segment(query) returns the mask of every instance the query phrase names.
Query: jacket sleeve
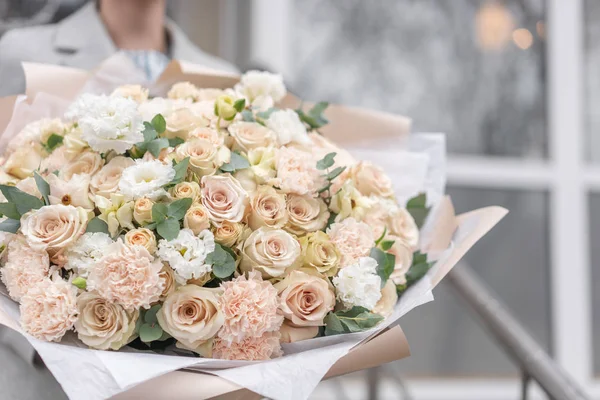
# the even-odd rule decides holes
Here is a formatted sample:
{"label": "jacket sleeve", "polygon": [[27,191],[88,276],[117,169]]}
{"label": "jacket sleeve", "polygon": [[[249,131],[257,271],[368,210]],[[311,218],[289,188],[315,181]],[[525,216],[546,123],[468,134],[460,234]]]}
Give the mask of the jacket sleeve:
{"label": "jacket sleeve", "polygon": [[21,94],[25,92],[25,79],[20,57],[18,56],[19,40],[19,35],[14,32],[9,31],[0,38],[0,97],[17,94]]}

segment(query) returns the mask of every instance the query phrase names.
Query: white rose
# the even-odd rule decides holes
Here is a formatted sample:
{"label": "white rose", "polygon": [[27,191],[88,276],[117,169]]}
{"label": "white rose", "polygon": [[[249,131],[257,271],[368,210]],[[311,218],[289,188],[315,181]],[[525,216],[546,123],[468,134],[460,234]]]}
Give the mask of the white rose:
{"label": "white rose", "polygon": [[270,129],[260,124],[253,122],[238,121],[232,124],[227,128],[234,141],[233,150],[236,150],[245,152],[256,148],[273,146],[277,144],[277,134]]}
{"label": "white rose", "polygon": [[59,174],[60,178],[67,181],[71,179],[72,176],[76,174],[81,175],[85,175],[91,178],[94,174],[100,170],[104,164],[104,161],[99,154],[91,151],[87,151],[82,153],[70,163],[60,169]]}
{"label": "white rose", "polygon": [[90,190],[93,195],[98,195],[106,198],[110,198],[110,194],[117,192],[119,186],[119,182],[123,171],[127,168],[134,165],[135,163],[132,159],[127,157],[119,156],[115,157],[92,177],[90,184]]}
{"label": "white rose", "polygon": [[307,133],[306,128],[295,111],[290,109],[274,111],[266,121],[266,126],[272,130],[277,134],[279,143],[281,145],[285,145],[291,143],[295,143],[307,145],[311,143]]}
{"label": "white rose", "polygon": [[284,276],[287,270],[296,267],[301,254],[301,248],[299,242],[288,233],[282,230],[261,227],[250,235],[246,240],[242,248],[242,257],[240,265],[241,270],[247,272],[254,270],[259,270],[264,278],[276,277],[280,277]]}
{"label": "white rose", "polygon": [[204,176],[201,181],[202,189],[202,203],[209,213],[212,221],[219,223],[225,220],[233,222],[240,222],[244,216],[245,209],[248,202],[248,197],[246,192],[241,186],[238,181],[229,175],[219,175],[217,176]]}
{"label": "white rose", "polygon": [[102,350],[112,349],[113,350],[118,350],[132,340],[135,332],[136,322],[139,316],[139,310],[127,311],[121,305],[108,301],[95,293],[87,292],[83,292],[77,299],[77,305],[79,312],[79,316],[74,325],[79,338],[83,343],[92,348]]}
{"label": "white rose", "polygon": [[190,108],[184,107],[176,108],[176,109],[165,118],[166,122],[166,137],[170,138],[177,137],[187,140],[190,132],[199,127],[206,127],[208,123],[207,119],[193,112]]}
{"label": "white rose", "polygon": [[188,157],[190,169],[200,176],[210,175],[214,174],[219,167],[230,161],[231,154],[229,149],[224,146],[217,146],[207,140],[199,139],[192,139],[177,147],[176,152],[176,158],[180,161]]}
{"label": "white rose", "polygon": [[222,289],[212,288],[205,288],[194,285],[186,285],[178,288],[167,297],[157,315],[158,321],[163,330],[171,335],[187,348],[191,350],[198,350],[207,340],[212,339],[223,325],[225,319],[219,305],[219,299]]}

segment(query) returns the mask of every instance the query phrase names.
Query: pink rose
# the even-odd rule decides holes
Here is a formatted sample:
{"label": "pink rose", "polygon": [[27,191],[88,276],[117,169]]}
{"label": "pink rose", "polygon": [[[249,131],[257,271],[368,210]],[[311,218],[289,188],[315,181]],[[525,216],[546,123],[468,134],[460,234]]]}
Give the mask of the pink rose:
{"label": "pink rose", "polygon": [[217,223],[227,220],[231,222],[240,222],[244,216],[245,211],[248,200],[248,196],[246,192],[237,181],[231,175],[227,175],[208,176],[204,176],[201,181],[202,187],[201,196],[202,194],[202,203],[209,213],[211,220]]}
{"label": "pink rose", "polygon": [[242,248],[242,258],[240,264],[240,269],[247,272],[255,270],[259,271],[264,278],[277,277],[281,277],[285,274],[287,270],[296,267],[300,258],[301,252],[301,247],[298,240],[283,230],[262,227],[255,231],[246,239]]}

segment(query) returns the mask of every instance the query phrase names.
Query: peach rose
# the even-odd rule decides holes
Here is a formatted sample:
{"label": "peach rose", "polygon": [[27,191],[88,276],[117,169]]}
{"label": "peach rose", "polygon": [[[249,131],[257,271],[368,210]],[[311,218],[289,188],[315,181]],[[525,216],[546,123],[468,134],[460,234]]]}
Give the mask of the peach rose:
{"label": "peach rose", "polygon": [[292,326],[300,327],[309,326],[320,326],[325,325],[323,321],[326,315],[334,308],[336,301],[333,287],[329,281],[325,278],[299,270],[294,270],[281,281],[274,285],[278,292],[280,299],[280,309],[286,319],[290,322]]}
{"label": "peach rose", "polygon": [[280,343],[280,336],[279,332],[268,332],[259,337],[253,337],[247,338],[239,342],[230,343],[217,337],[213,343],[212,356],[213,358],[229,360],[261,361],[279,357],[283,355]]}
{"label": "peach rose", "polygon": [[215,227],[214,231],[215,241],[223,245],[228,247],[232,247],[242,239],[246,230],[250,231],[249,228],[245,228],[245,225],[241,223],[235,223],[228,221],[223,221],[219,226]]}
{"label": "peach rose", "polygon": [[240,222],[244,216],[245,211],[248,201],[248,197],[246,192],[237,181],[231,175],[225,174],[216,176],[204,176],[201,181],[202,187],[202,203],[206,208],[210,216],[210,219],[218,224],[226,220],[233,222]]}
{"label": "peach rose", "polygon": [[185,181],[180,183],[179,183],[173,187],[170,191],[171,196],[175,199],[190,198],[194,204],[200,200],[200,187],[198,183],[191,181]]}
{"label": "peach rose", "polygon": [[11,298],[18,301],[25,295],[28,290],[44,280],[49,276],[50,263],[48,253],[44,250],[38,250],[31,248],[23,237],[19,235],[14,238],[8,245],[7,257],[5,265],[0,270],[0,276]]}
{"label": "peach rose", "polygon": [[319,332],[319,326],[308,326],[300,327],[292,326],[289,321],[285,320],[280,329],[281,339],[281,343],[292,343],[300,341],[305,340],[311,339],[317,336]]}
{"label": "peach rose", "polygon": [[336,275],[340,265],[341,259],[341,254],[325,232],[317,231],[300,238],[302,250],[302,258],[305,267],[312,268],[320,273],[330,277]]}
{"label": "peach rose", "polygon": [[217,334],[223,325],[225,317],[219,306],[219,298],[222,291],[217,288],[205,288],[194,285],[187,285],[179,287],[167,297],[157,315],[158,322],[163,329],[190,350],[195,350]]}
{"label": "peach rose", "polygon": [[185,228],[190,229],[196,235],[197,235],[204,230],[210,228],[209,214],[207,210],[203,205],[199,204],[195,204],[190,207],[187,211],[184,217],[183,223]]}
{"label": "peach rose", "polygon": [[301,253],[300,245],[297,240],[288,233],[282,230],[262,227],[251,233],[242,246],[242,256],[239,268],[243,271],[249,271],[256,270],[260,272],[264,278],[277,277],[281,277],[285,274],[287,270],[297,266]]}
{"label": "peach rose", "polygon": [[87,151],[82,153],[70,163],[64,167],[59,172],[59,177],[64,180],[70,180],[72,176],[76,174],[85,175],[91,177],[103,167],[104,161],[98,153],[90,151]]}
{"label": "peach rose", "polygon": [[419,235],[419,230],[413,218],[407,210],[403,208],[399,208],[389,216],[390,219],[389,232],[393,235],[397,236],[403,240],[414,250],[418,249]]}
{"label": "peach rose", "polygon": [[152,209],[154,202],[147,198],[143,197],[136,200],[134,204],[133,213],[133,217],[138,224],[143,225],[152,222]]}
{"label": "peach rose", "polygon": [[229,149],[224,146],[217,146],[207,140],[199,139],[192,139],[178,146],[175,152],[177,160],[180,161],[188,157],[191,170],[200,176],[210,175],[214,174],[219,167],[230,161],[231,154]]}
{"label": "peach rose", "polygon": [[21,217],[21,231],[31,247],[37,250],[47,250],[51,257],[56,255],[72,244],[85,232],[88,220],[88,213],[80,207],[67,206],[60,204],[42,207],[26,214]]}
{"label": "peach rose", "polygon": [[396,286],[390,278],[386,283],[381,291],[381,297],[374,308],[373,308],[372,312],[380,315],[386,318],[391,315],[397,302],[398,298]]}
{"label": "peach rose", "polygon": [[406,280],[405,276],[412,264],[413,258],[413,250],[410,245],[398,237],[392,235],[388,235],[385,240],[393,240],[394,243],[388,252],[395,255],[395,267],[389,279],[395,283],[393,284],[400,285],[405,284]]}
{"label": "peach rose", "polygon": [[272,186],[260,186],[252,195],[250,202],[251,210],[248,219],[248,225],[254,230],[264,226],[272,228],[281,228],[287,223],[288,217],[288,213],[286,207],[285,195],[279,194]]}
{"label": "peach rose", "polygon": [[74,325],[79,338],[83,343],[92,348],[102,350],[112,349],[113,350],[118,350],[134,338],[136,323],[139,316],[139,310],[126,311],[122,306],[116,303],[110,302],[95,293],[87,292],[83,292],[77,299],[77,305],[79,312],[79,316]]}
{"label": "peach rose", "polygon": [[356,221],[354,218],[347,218],[341,222],[332,224],[330,228],[327,229],[327,233],[333,243],[342,255],[340,264],[342,268],[357,262],[359,258],[367,256],[375,244],[375,239],[371,229],[366,223]]}
{"label": "peach rose", "polygon": [[56,274],[51,278],[47,278],[30,288],[26,294],[21,298],[20,305],[20,320],[22,328],[29,334],[38,339],[48,341],[60,341],[64,334],[72,328],[77,318],[77,309],[76,298],[77,288],[70,283],[63,280]]}
{"label": "peach rose", "polygon": [[255,122],[238,121],[231,124],[228,128],[229,133],[234,138],[233,150],[247,152],[252,149],[260,147],[267,147],[277,145],[277,134],[269,128]]}
{"label": "peach rose", "polygon": [[124,238],[126,244],[130,246],[141,246],[145,248],[151,255],[155,252],[157,248],[157,243],[156,238],[154,234],[151,230],[144,228],[137,228],[127,232]]}
{"label": "peach rose", "polygon": [[162,268],[162,263],[156,259],[142,246],[126,246],[120,238],[117,241],[107,247],[106,253],[94,266],[91,270],[87,282],[88,290],[97,291],[99,295],[110,301],[115,302],[123,306],[126,310],[131,311],[142,307],[147,309],[160,298],[164,288],[165,282],[159,275]]}
{"label": "peach rose", "polygon": [[110,194],[117,192],[119,188],[119,182],[123,170],[135,164],[135,163],[131,158],[120,156],[116,156],[109,161],[104,167],[93,176],[90,182],[90,192],[94,195],[98,195],[106,198],[110,198]]}
{"label": "peach rose", "polygon": [[322,199],[312,197],[308,195],[302,195],[288,194],[286,200],[286,208],[288,212],[289,218],[288,222],[284,229],[296,235],[302,235],[306,233],[322,230],[327,224],[330,214],[325,203]]}
{"label": "peach rose", "polygon": [[[159,274],[159,277],[164,280],[165,284],[163,291],[159,300],[164,301],[167,296],[174,292],[177,286],[173,269],[169,265],[164,263],[162,268]],[[201,286],[203,285],[198,285]]]}
{"label": "peach rose", "polygon": [[380,167],[374,165],[367,161],[361,161],[350,168],[348,172],[355,186],[362,195],[369,196],[374,195],[384,197],[392,197],[394,193],[391,180]]}

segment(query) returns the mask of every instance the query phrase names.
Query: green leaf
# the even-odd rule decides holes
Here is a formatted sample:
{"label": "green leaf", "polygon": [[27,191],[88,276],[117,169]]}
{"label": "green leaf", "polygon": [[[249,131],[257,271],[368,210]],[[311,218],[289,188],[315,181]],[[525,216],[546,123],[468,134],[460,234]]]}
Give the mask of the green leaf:
{"label": "green leaf", "polygon": [[353,306],[351,309],[347,310],[337,311],[336,313],[339,317],[350,318],[354,318],[361,314],[365,312],[370,312],[367,308],[359,306]]}
{"label": "green leaf", "polygon": [[72,284],[78,288],[84,290],[87,288],[87,282],[85,278],[79,277],[75,277],[77,278],[73,279]]}
{"label": "green leaf", "polygon": [[278,110],[277,108],[271,108],[267,110],[262,112],[258,112],[256,115],[256,117],[257,117],[264,120],[264,119],[268,119],[272,113]]}
{"label": "green leaf", "polygon": [[408,200],[406,207],[407,208],[425,208],[426,206],[426,193],[420,193],[420,194]]}
{"label": "green leaf", "polygon": [[330,103],[325,102],[319,102],[312,107],[308,112],[304,112],[301,108],[295,110],[299,117],[301,121],[305,123],[309,126],[311,130],[317,129],[325,125],[330,122],[324,117],[323,113]]}
{"label": "green leaf", "polygon": [[187,211],[191,205],[193,200],[190,198],[184,198],[177,200],[172,203],[168,205],[167,215],[172,218],[179,220],[183,219]]}
{"label": "green leaf", "polygon": [[45,147],[48,152],[51,152],[59,146],[62,145],[64,139],[63,136],[53,133],[52,133],[48,139],[48,140],[44,147]]}
{"label": "green leaf", "polygon": [[97,232],[109,234],[109,231],[107,223],[101,219],[97,217],[94,217],[93,219],[88,222],[86,229],[86,233],[95,233]]}
{"label": "green leaf", "polygon": [[373,327],[377,324],[384,319],[381,315],[369,312],[370,311],[365,311],[353,317],[342,316],[338,312],[338,317],[343,325],[346,327],[349,332],[359,332]]}
{"label": "green leaf", "polygon": [[333,313],[329,313],[325,318],[324,321],[326,325],[325,331],[325,335],[328,336],[344,333],[345,329],[337,315]]}
{"label": "green leaf", "polygon": [[43,200],[24,192],[17,189],[17,190],[12,193],[12,201],[15,205],[18,212],[22,215],[34,209],[38,209],[44,206]]}
{"label": "green leaf", "polygon": [[230,251],[227,251],[225,247],[217,243],[215,245],[215,249],[212,253],[208,254],[206,262],[213,265],[213,274],[218,278],[222,279],[226,278],[230,276],[235,272],[236,266],[235,262],[235,258]]}
{"label": "green leaf", "polygon": [[169,143],[169,147],[176,147],[181,144],[185,142],[182,138],[178,137],[176,137],[174,138],[168,139]]}
{"label": "green leaf", "polygon": [[47,181],[39,175],[37,171],[35,171],[34,174],[34,178],[38,189],[41,194],[46,205],[49,205],[50,203],[48,196],[50,195],[50,187]]}
{"label": "green leaf", "polygon": [[157,224],[156,222],[152,222],[152,223],[145,225],[144,227],[148,229],[153,230],[156,228]]}
{"label": "green leaf", "polygon": [[233,106],[237,112],[241,112],[245,107],[245,102],[246,102],[245,98],[240,99],[236,100]]}
{"label": "green leaf", "polygon": [[314,116],[318,116],[322,114],[329,105],[329,103],[327,102],[319,102],[314,105],[309,112],[310,115]]}
{"label": "green leaf", "polygon": [[338,214],[334,213],[335,212],[330,211],[330,215],[327,222],[326,227],[322,230],[325,231],[334,223],[335,223],[335,219],[336,219]]}
{"label": "green leaf", "polygon": [[415,264],[423,263],[427,262],[427,254],[422,253],[419,251],[417,251],[413,253],[413,260],[412,264],[414,265]]}
{"label": "green leaf", "polygon": [[152,221],[158,224],[166,220],[168,216],[168,207],[166,204],[160,203],[155,203],[152,208]]}
{"label": "green leaf", "polygon": [[1,222],[0,223],[0,231],[12,233],[16,233],[20,227],[20,221],[18,220],[7,218],[7,219]]}
{"label": "green leaf", "polygon": [[147,149],[154,157],[158,157],[162,149],[168,148],[169,146],[169,140],[165,138],[157,138],[148,143],[147,148]]}
{"label": "green leaf", "polygon": [[377,261],[377,273],[381,279],[381,287],[383,287],[389,278],[393,271],[395,266],[395,257],[393,254],[387,253],[378,248],[372,248],[369,256]]}
{"label": "green leaf", "polygon": [[325,170],[329,168],[334,165],[335,161],[334,159],[337,153],[334,152],[326,154],[323,159],[319,160],[317,163],[317,169],[321,170]]}
{"label": "green leaf", "polygon": [[415,222],[415,223],[419,229],[422,227],[431,209],[427,208],[407,208],[408,213],[410,214]]}
{"label": "green leaf", "polygon": [[243,110],[241,113],[243,121],[248,122],[255,122],[255,119],[251,111],[249,110]]}
{"label": "green leaf", "polygon": [[399,296],[405,292],[407,288],[407,285],[405,284],[399,284],[401,285],[396,285],[396,291],[398,295]]}
{"label": "green leaf", "polygon": [[394,240],[385,240],[380,243],[380,246],[383,251],[387,251],[390,249],[391,249],[395,242]]}
{"label": "green leaf", "polygon": [[230,162],[222,165],[219,169],[223,172],[228,172],[233,173],[236,171],[248,168],[250,164],[247,159],[242,156],[238,153],[232,151]]}
{"label": "green leaf", "polygon": [[379,245],[381,241],[385,238],[385,236],[387,233],[387,225],[386,227],[385,225],[384,230],[378,239],[376,239],[375,244],[377,246]]}
{"label": "green leaf", "polygon": [[407,286],[410,286],[422,278],[427,272],[431,267],[432,264],[425,262],[420,263],[412,265],[406,274],[406,278]]}
{"label": "green leaf", "polygon": [[144,314],[144,321],[149,324],[156,324],[158,321],[156,316],[157,312],[161,309],[162,305],[161,304],[157,304],[148,309]]}
{"label": "green leaf", "polygon": [[162,222],[158,223],[156,230],[159,235],[163,238],[168,241],[175,239],[179,234],[180,230],[180,226],[179,221],[172,218],[168,218]]}
{"label": "green leaf", "polygon": [[14,193],[19,190],[14,186],[4,185],[0,185],[0,190],[4,196],[8,201],[9,202],[13,202],[14,204],[13,195]]}
{"label": "green leaf", "polygon": [[157,324],[151,324],[145,323],[140,326],[139,333],[140,340],[146,343],[154,341],[159,339],[163,336],[163,331],[161,327]]}
{"label": "green leaf", "polygon": [[322,188],[317,191],[318,194],[320,194],[330,189],[332,185],[332,183],[330,182]]}
{"label": "green leaf", "polygon": [[144,129],[143,134],[144,138],[144,142],[149,142],[157,138],[158,136],[157,132],[152,124],[146,121],[145,123],[144,121]]}
{"label": "green leaf", "polygon": [[346,168],[345,166],[343,167],[338,167],[333,170],[326,175],[326,180],[327,178],[330,182],[331,181],[338,177]]}
{"label": "green leaf", "polygon": [[158,115],[155,115],[151,122],[154,128],[158,134],[165,132],[166,128],[166,122],[164,118],[161,114],[156,114]]}
{"label": "green leaf", "polygon": [[181,161],[180,162],[175,164],[173,168],[175,169],[176,173],[174,178],[171,183],[172,184],[176,184],[181,182],[185,178],[187,171],[187,170],[189,163],[189,157],[187,157]]}
{"label": "green leaf", "polygon": [[0,203],[0,214],[7,217],[12,219],[19,220],[21,216],[21,215],[18,211],[16,205],[13,203]]}

